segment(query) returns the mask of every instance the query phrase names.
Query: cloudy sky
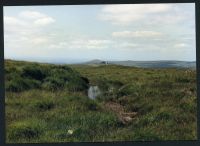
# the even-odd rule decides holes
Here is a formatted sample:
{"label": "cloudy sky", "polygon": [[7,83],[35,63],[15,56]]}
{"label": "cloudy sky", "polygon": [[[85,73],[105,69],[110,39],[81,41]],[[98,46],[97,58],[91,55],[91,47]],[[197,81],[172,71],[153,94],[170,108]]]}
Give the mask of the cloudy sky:
{"label": "cloudy sky", "polygon": [[59,62],[72,63],[86,61],[94,59],[111,60],[175,60],[196,61],[195,33],[195,4],[157,4],[107,5],[79,5],[75,6],[71,5],[65,6],[27,6],[23,7],[11,6],[4,7],[4,44],[5,58],[10,59],[52,62]]}

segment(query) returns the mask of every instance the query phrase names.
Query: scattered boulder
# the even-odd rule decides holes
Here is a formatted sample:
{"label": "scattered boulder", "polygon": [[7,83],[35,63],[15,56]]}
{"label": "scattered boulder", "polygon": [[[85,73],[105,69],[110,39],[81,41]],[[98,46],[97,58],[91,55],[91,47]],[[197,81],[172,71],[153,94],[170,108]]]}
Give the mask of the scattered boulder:
{"label": "scattered boulder", "polygon": [[101,92],[98,86],[90,86],[90,88],[88,90],[88,96],[90,99],[94,99],[101,94]]}

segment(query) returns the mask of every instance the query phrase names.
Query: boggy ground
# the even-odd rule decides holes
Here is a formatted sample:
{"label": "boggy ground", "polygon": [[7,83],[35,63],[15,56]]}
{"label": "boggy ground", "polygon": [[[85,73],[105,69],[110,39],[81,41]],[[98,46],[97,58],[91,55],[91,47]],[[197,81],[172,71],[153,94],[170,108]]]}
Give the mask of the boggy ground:
{"label": "boggy ground", "polygon": [[[197,139],[197,119],[196,71],[184,69],[148,69],[110,65],[93,66],[81,65],[60,66],[60,65],[41,64],[6,60],[5,64],[6,70],[6,96],[5,100],[6,108],[6,143],[27,143],[60,142],[83,142],[88,141],[92,142],[101,141],[129,141],[164,140],[193,140]],[[87,97],[87,90],[90,85],[96,85],[101,89],[101,94],[97,99],[92,100]]]}

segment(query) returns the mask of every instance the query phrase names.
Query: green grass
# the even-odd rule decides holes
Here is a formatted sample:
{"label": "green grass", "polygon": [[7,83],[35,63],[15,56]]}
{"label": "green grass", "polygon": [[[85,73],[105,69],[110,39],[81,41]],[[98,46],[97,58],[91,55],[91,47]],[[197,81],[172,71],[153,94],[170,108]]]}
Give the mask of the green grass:
{"label": "green grass", "polygon": [[[6,96],[5,100],[6,108],[6,143],[32,143],[55,142],[78,142],[129,141],[174,140],[197,140],[197,116],[196,71],[187,72],[183,69],[177,69],[173,68],[167,69],[146,69],[113,65],[104,65],[96,67],[81,65],[60,66],[56,65],[21,62],[6,60]],[[123,124],[118,117],[116,113],[105,108],[106,102],[112,102],[122,105],[126,112],[137,112],[136,117],[128,124]],[[87,90],[90,85],[98,85],[102,93],[96,100],[92,100],[87,97]]]}
{"label": "green grass", "polygon": [[32,119],[28,119],[23,121],[19,121],[14,123],[10,125],[9,124],[8,137],[9,139],[18,140],[20,139],[22,142],[28,142],[32,140],[33,139],[38,139],[42,134],[45,131],[46,125],[47,124],[42,121],[34,118]]}

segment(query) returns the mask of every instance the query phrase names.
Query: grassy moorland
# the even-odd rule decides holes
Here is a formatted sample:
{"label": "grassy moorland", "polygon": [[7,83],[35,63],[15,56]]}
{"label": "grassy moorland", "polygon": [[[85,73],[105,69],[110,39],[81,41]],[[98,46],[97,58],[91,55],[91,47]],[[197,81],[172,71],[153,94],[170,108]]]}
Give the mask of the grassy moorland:
{"label": "grassy moorland", "polygon": [[[32,63],[7,60],[5,61],[6,99],[5,97],[6,112],[6,143],[70,142],[78,142],[129,141],[164,140],[193,140],[197,139],[197,119],[196,71],[184,69],[148,69],[110,65],[91,66],[83,65],[56,65]],[[87,97],[87,91],[90,85],[96,85],[101,89],[101,94],[97,99],[92,100]]]}

